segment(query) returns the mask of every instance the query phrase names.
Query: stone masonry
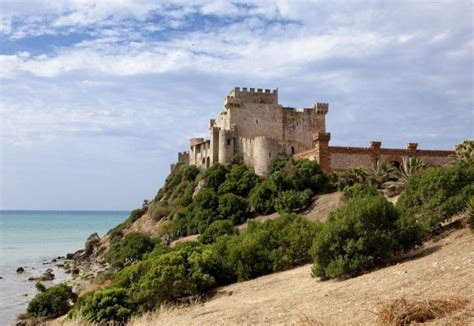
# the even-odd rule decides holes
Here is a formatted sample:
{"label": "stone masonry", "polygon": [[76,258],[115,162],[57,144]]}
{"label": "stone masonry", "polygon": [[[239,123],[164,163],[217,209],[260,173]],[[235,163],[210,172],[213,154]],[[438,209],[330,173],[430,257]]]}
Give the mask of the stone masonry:
{"label": "stone masonry", "polygon": [[419,150],[416,143],[408,143],[406,149],[381,148],[381,142],[372,141],[369,148],[329,146],[330,134],[326,132],[325,119],[328,109],[328,103],[316,103],[312,107],[299,110],[289,107],[284,107],[278,103],[278,90],[246,88],[235,87],[224,100],[224,111],[215,119],[211,119],[209,123],[209,139],[199,138],[190,139],[189,152],[180,152],[178,156],[178,162],[188,163],[206,169],[216,162],[227,166],[233,158],[237,158],[248,166],[253,168],[258,175],[265,175],[273,162],[280,157],[293,156],[297,159],[306,158],[317,161],[325,172],[337,172],[356,166],[370,167],[379,160],[396,163],[400,163],[402,158],[415,156],[422,157],[431,165],[442,165],[450,162],[450,158],[454,151]]}

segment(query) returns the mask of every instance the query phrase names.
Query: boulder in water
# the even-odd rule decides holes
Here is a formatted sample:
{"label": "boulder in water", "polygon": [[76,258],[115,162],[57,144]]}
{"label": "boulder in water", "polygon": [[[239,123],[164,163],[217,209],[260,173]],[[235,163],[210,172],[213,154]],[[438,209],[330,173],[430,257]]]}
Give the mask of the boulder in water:
{"label": "boulder in water", "polygon": [[19,267],[16,269],[16,273],[20,274],[24,272],[24,268],[23,267]]}

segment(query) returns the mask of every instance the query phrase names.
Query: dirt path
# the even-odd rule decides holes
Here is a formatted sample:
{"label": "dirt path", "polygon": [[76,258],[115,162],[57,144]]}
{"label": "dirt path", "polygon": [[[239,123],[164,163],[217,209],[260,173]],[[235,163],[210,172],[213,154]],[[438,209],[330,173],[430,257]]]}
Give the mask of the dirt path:
{"label": "dirt path", "polygon": [[474,325],[474,236],[467,228],[453,232],[439,241],[426,243],[418,252],[418,256],[355,278],[343,281],[321,281],[311,278],[310,273],[311,266],[307,265],[291,270],[220,288],[216,297],[204,303],[185,308],[169,309],[157,314],[135,320],[131,325],[232,325],[236,324],[307,325],[366,325],[375,323],[379,301],[404,297],[415,300],[457,298],[465,298],[470,300],[469,306],[453,315],[433,322],[438,325]]}

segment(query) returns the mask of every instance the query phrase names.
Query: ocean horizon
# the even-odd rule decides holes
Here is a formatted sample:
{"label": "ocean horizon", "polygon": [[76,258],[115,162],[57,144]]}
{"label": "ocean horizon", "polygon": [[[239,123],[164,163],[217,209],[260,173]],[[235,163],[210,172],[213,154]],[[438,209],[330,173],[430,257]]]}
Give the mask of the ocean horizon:
{"label": "ocean horizon", "polygon": [[[84,248],[85,241],[89,235],[96,232],[102,237],[107,231],[125,220],[131,211],[113,210],[0,210],[0,325],[6,325],[12,323],[17,315],[25,311],[28,303],[36,293],[35,282],[28,281],[28,277],[41,275],[47,268],[53,268],[56,278],[51,282],[45,282],[46,286],[60,283],[68,279],[69,275],[64,272],[53,264],[45,264],[52,259]],[[21,266],[26,270],[21,274],[16,274],[16,269]]]}

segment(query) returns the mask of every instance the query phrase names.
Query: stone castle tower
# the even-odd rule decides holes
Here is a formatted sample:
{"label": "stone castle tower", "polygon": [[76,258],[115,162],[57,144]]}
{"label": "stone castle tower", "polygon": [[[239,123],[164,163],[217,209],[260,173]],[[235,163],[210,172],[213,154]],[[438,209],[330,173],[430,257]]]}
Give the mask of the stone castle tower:
{"label": "stone castle tower", "polygon": [[313,148],[313,135],[326,132],[325,127],[325,116],[328,111],[328,103],[317,103],[313,107],[300,110],[288,107],[284,107],[278,103],[278,90],[243,88],[235,87],[224,100],[224,111],[216,118],[209,121],[209,139],[197,138],[190,139],[190,145],[189,152],[179,153],[178,161],[206,168],[217,162],[224,165],[229,164],[232,158],[236,156],[246,165],[254,168],[255,172],[260,175],[265,175],[273,162],[279,157],[309,150]]}

